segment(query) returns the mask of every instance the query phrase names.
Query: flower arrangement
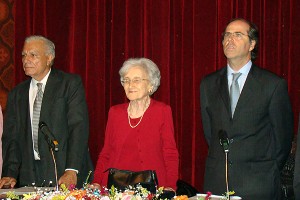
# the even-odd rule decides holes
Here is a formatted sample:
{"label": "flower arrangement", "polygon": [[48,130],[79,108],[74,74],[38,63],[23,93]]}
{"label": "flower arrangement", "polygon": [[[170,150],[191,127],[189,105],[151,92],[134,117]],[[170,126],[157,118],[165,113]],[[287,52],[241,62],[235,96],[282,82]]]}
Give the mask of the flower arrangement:
{"label": "flower arrangement", "polygon": [[[67,188],[62,184],[59,191],[51,190],[43,190],[40,188],[36,188],[36,191],[31,193],[21,195],[20,197],[12,192],[8,192],[6,195],[7,199],[12,199],[35,200],[83,200],[141,200],[159,200],[164,188],[162,187],[158,188],[155,194],[150,193],[147,189],[143,188],[140,184],[134,187],[130,186],[124,191],[120,191],[113,186],[109,189],[103,187],[100,189],[92,189],[87,186],[81,189],[76,189],[73,185]],[[176,200],[187,200],[182,198]]]}
{"label": "flower arrangement", "polygon": [[[76,189],[75,185],[71,185],[67,188],[64,184],[60,185],[59,190],[49,189],[34,187],[35,191],[33,192],[24,194],[20,196],[11,191],[6,193],[6,199],[12,199],[35,200],[158,200],[167,199],[163,196],[164,192],[164,186],[157,189],[155,194],[152,193],[145,188],[144,188],[139,184],[135,186],[129,186],[123,191],[119,190],[113,186],[109,189],[105,187],[96,188],[92,187],[88,184],[88,180],[91,173],[90,171],[82,189]],[[203,197],[197,196],[197,200],[209,200],[213,196],[211,192],[207,192],[207,194]],[[188,196],[184,195],[180,195],[178,196],[174,196],[173,200],[188,200]],[[228,200],[230,195],[234,194],[233,190],[227,194],[222,196],[222,200]]]}
{"label": "flower arrangement", "polygon": [[[75,185],[71,185],[67,188],[64,184],[61,184],[59,190],[49,189],[34,187],[35,191],[33,192],[24,194],[20,196],[11,191],[6,193],[6,199],[12,199],[35,200],[158,200],[162,199],[161,196],[164,192],[164,186],[157,189],[155,194],[152,193],[145,188],[143,188],[139,183],[135,186],[129,186],[123,191],[119,190],[113,186],[109,189],[105,187],[95,188],[90,186],[88,183],[89,178],[91,174],[91,170],[83,185],[83,188],[79,189],[75,189]],[[181,198],[175,200],[187,200],[188,198],[185,199]]]}

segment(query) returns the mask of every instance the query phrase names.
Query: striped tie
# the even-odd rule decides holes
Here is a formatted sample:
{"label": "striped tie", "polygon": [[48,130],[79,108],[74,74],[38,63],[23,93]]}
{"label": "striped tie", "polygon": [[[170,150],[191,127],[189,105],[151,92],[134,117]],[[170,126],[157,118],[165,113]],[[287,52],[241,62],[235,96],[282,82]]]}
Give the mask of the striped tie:
{"label": "striped tie", "polygon": [[34,150],[38,153],[38,127],[40,115],[40,113],[42,102],[43,94],[42,87],[42,83],[37,83],[37,85],[38,89],[37,94],[34,102],[33,109],[32,126],[33,132]]}

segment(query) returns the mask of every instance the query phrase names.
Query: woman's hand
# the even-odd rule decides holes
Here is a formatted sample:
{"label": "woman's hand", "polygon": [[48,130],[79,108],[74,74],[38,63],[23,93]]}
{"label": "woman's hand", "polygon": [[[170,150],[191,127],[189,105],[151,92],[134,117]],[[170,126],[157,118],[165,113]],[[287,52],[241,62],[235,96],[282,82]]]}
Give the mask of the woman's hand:
{"label": "woman's hand", "polygon": [[97,183],[92,183],[94,184],[90,184],[89,183],[88,188],[95,190],[96,189],[100,189],[101,187],[101,185]]}

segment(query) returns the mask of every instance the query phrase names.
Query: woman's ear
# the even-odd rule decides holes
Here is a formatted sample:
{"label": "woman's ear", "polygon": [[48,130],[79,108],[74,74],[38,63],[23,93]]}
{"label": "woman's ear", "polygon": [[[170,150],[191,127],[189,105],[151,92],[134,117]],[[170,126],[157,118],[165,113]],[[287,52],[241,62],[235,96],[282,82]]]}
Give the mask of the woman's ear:
{"label": "woman's ear", "polygon": [[153,87],[152,85],[148,91],[150,93],[152,93],[153,89]]}

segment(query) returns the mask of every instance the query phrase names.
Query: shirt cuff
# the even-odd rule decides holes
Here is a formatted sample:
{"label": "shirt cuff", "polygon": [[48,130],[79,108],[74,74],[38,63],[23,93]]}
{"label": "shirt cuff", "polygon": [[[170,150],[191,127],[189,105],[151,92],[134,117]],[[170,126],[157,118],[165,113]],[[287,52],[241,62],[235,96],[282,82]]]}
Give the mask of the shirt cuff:
{"label": "shirt cuff", "polygon": [[77,175],[79,172],[79,171],[71,168],[67,168],[67,169],[64,170],[67,171],[75,171]]}

